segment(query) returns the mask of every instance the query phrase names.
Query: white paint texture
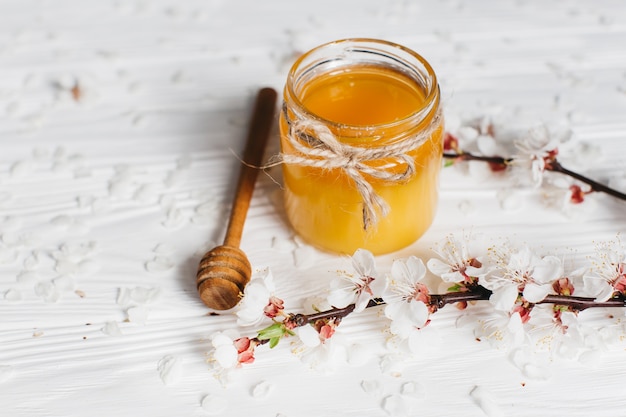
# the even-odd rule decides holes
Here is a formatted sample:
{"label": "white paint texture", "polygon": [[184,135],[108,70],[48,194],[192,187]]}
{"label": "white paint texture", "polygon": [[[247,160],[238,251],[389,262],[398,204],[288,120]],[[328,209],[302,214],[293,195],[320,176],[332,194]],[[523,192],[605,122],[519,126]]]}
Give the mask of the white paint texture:
{"label": "white paint texture", "polygon": [[[408,364],[391,357],[356,361],[358,366],[338,366],[329,376],[310,369],[295,357],[287,340],[273,350],[258,348],[256,362],[216,380],[204,360],[211,333],[237,328],[235,315],[210,316],[195,292],[195,269],[203,251],[221,240],[238,161],[254,94],[262,85],[281,89],[291,62],[300,53],[325,41],[356,36],[388,39],[415,49],[431,62],[439,76],[449,126],[464,118],[489,114],[509,115],[512,125],[568,122],[579,150],[593,150],[594,159],[583,169],[596,179],[622,185],[626,166],[626,5],[618,0],[544,2],[539,0],[467,1],[260,1],[24,0],[0,3],[0,414],[15,417],[62,416],[340,416],[434,415],[457,416],[624,415],[625,352],[619,349],[590,352],[586,361],[556,360],[545,369],[529,362],[520,369],[509,357],[455,324],[460,312],[446,307],[433,317],[433,349]],[[626,206],[600,197],[592,213],[567,213],[545,206],[532,190],[518,193],[484,171],[474,176],[448,168],[441,177],[441,199],[435,223],[423,239],[399,253],[378,258],[380,270],[387,271],[394,257],[428,256],[430,246],[451,232],[467,229],[547,248],[567,248],[583,259],[593,251],[593,241],[609,240],[626,231]],[[283,220],[277,184],[261,174],[241,244],[256,269],[270,268],[287,309],[298,308],[304,298],[322,295],[337,269],[346,267],[345,258],[318,252],[295,238]],[[381,350],[386,338],[381,312],[369,311],[346,318],[338,328],[353,344]],[[612,321],[598,312],[598,326]],[[274,136],[270,152],[278,150]]]}

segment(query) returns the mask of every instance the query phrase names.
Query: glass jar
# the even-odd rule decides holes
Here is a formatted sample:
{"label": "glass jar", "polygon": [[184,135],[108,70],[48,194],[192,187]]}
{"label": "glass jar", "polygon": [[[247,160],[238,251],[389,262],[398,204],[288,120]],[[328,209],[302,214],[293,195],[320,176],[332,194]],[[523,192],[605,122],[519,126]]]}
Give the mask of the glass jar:
{"label": "glass jar", "polygon": [[350,254],[360,247],[377,254],[387,253],[403,248],[418,239],[429,227],[434,219],[438,197],[438,179],[442,161],[443,118],[440,107],[440,94],[436,76],[428,61],[409,49],[386,41],[370,39],[346,39],[322,45],[306,53],[297,60],[289,72],[284,91],[284,100],[280,123],[285,210],[289,221],[297,233],[312,245],[328,251]]}

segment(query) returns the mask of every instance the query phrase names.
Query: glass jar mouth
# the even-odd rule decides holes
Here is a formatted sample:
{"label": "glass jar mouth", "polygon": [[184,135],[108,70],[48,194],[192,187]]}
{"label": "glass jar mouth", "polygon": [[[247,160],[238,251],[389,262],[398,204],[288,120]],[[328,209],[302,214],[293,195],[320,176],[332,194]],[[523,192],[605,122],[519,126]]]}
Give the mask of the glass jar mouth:
{"label": "glass jar mouth", "polygon": [[[289,95],[290,106],[300,117],[312,119],[331,128],[342,129],[380,129],[395,128],[404,124],[422,120],[435,112],[438,107],[439,95],[439,88],[437,78],[431,65],[420,55],[411,49],[395,43],[383,40],[368,38],[348,38],[323,44],[301,55],[292,66],[288,74],[285,92]],[[331,120],[309,110],[302,101],[300,92],[303,86],[307,81],[320,74],[326,74],[335,70],[349,67],[356,64],[369,64],[387,67],[399,71],[416,83],[424,90],[424,104],[411,113],[401,118],[392,121],[367,125],[344,123]]]}

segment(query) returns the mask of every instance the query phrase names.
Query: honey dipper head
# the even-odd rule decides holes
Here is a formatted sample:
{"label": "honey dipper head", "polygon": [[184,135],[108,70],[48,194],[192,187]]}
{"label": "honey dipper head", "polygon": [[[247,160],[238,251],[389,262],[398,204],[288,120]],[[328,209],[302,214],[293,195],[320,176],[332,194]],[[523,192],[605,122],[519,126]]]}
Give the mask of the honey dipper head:
{"label": "honey dipper head", "polygon": [[230,246],[218,246],[205,254],[200,262],[197,275],[197,286],[200,297],[205,305],[213,309],[220,310],[226,310],[235,306],[239,301],[246,285],[249,282],[251,274],[251,266],[245,254],[238,248]]}

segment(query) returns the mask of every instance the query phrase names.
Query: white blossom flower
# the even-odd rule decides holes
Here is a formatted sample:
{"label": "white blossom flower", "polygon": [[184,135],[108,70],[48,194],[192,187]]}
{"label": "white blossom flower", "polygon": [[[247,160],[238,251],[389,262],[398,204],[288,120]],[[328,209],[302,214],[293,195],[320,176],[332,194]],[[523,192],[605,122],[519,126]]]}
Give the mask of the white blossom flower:
{"label": "white blossom flower", "polygon": [[520,293],[528,303],[537,303],[543,300],[551,290],[551,283],[562,276],[563,268],[561,260],[554,256],[539,257],[531,251],[529,247],[525,246],[518,251],[508,255],[503,252],[494,252],[496,256],[496,267],[484,276],[482,284],[493,292],[490,300],[496,309],[504,311],[511,311]]}
{"label": "white blossom flower", "polygon": [[549,182],[545,182],[542,186],[541,193],[542,203],[548,207],[560,210],[564,215],[572,220],[580,221],[588,219],[597,214],[600,207],[598,207],[598,201],[594,193],[589,193],[582,187],[566,176],[552,177]]}
{"label": "white blossom flower", "polygon": [[295,332],[305,347],[313,348],[318,346],[321,344],[320,335],[314,327],[309,325],[305,325],[295,329]]}
{"label": "white blossom flower", "polygon": [[380,294],[384,288],[385,284],[384,280],[376,278],[375,260],[372,253],[363,249],[357,249],[352,257],[352,263],[357,275],[348,274],[344,274],[331,282],[331,289],[328,298],[328,302],[335,307],[342,308],[353,303],[355,304],[355,312],[363,311],[367,306],[370,300]]}
{"label": "white blossom flower", "polygon": [[430,312],[429,305],[430,297],[428,287],[420,281],[425,277],[426,268],[421,259],[413,256],[407,259],[394,261],[391,268],[391,274],[388,278],[388,286],[383,294],[383,298],[387,304],[384,311],[387,318],[391,319],[390,331],[404,340],[408,338],[413,331],[423,327],[427,324]]}
{"label": "white blossom flower", "polygon": [[208,362],[220,373],[233,369],[242,365],[254,362],[254,352],[255,348],[258,344],[258,340],[245,337],[239,337],[235,331],[231,330],[217,332],[211,336],[211,343],[212,349],[208,355]]}
{"label": "white blossom flower", "polygon": [[214,361],[221,367],[225,369],[235,367],[238,362],[238,352],[233,341],[237,338],[232,331],[227,331],[214,333],[211,338],[211,344],[213,348],[209,355],[209,361]]}
{"label": "white blossom flower", "polygon": [[244,364],[248,364],[254,362],[254,349],[258,344],[256,340],[245,337],[239,337],[237,332],[231,329],[213,334],[210,339],[211,348],[207,353],[206,360],[213,375],[224,387],[232,383],[236,374],[236,370]]}
{"label": "white blossom flower", "polygon": [[605,242],[597,245],[595,257],[592,260],[592,265],[589,271],[583,275],[583,279],[586,291],[596,297],[596,301],[606,301],[612,297],[615,293],[626,293],[626,252],[619,241],[615,242]]}
{"label": "white blossom flower", "polygon": [[464,316],[465,321],[471,322],[475,323],[474,336],[480,340],[486,340],[493,346],[500,349],[511,350],[524,344],[527,337],[525,333],[520,314],[516,313],[511,314],[506,312],[498,311],[491,311],[486,317],[476,320],[473,316],[470,320],[469,314]]}
{"label": "white blossom flower", "polygon": [[438,244],[434,250],[442,259],[433,258],[427,261],[428,268],[431,272],[440,277],[444,282],[453,283],[458,282],[471,283],[474,279],[485,275],[487,271],[477,254],[485,252],[477,250],[480,242],[467,235],[461,240],[452,235],[448,235],[445,239]]}
{"label": "white blossom flower", "polygon": [[568,357],[573,360],[584,348],[584,338],[580,336],[579,328],[579,324],[575,313],[567,311],[560,312],[556,310],[554,305],[539,305],[534,307],[532,316],[527,324],[529,328],[528,334],[531,346],[537,351],[545,351],[549,352],[551,356]]}
{"label": "white blossom flower", "polygon": [[[267,306],[274,306],[276,298],[273,295],[275,290],[275,286],[273,280],[273,276],[269,268],[254,274],[245,288],[243,297],[237,308],[236,314],[238,318],[237,323],[241,326],[250,326],[259,324],[265,317],[272,317],[271,313],[268,315]],[[281,307],[282,307],[282,301],[278,299]]]}
{"label": "white blossom flower", "polygon": [[514,165],[530,169],[533,183],[537,186],[541,185],[547,161],[556,156],[557,149],[562,138],[558,135],[550,131],[547,126],[542,126],[530,130],[526,136],[515,143],[517,149],[519,153],[514,156]]}
{"label": "white blossom flower", "polygon": [[[342,334],[336,331],[341,321],[334,318],[327,318],[318,320],[309,324],[293,329],[299,340],[296,344],[294,352],[298,354],[301,360],[315,370],[329,373],[336,369],[339,364],[346,362],[348,355],[348,350],[347,346],[349,342]],[[332,308],[325,299],[315,298],[306,300],[303,306],[304,314],[309,314],[321,311],[326,311]]]}
{"label": "white blossom flower", "polygon": [[[347,347],[348,341],[340,334],[336,334],[331,338],[321,340],[318,332],[311,326],[305,326],[297,332],[305,346],[301,348],[299,354],[301,361],[317,371],[327,374],[334,372],[339,365],[347,363]],[[315,336],[321,343],[314,344]],[[311,333],[310,329],[314,330]]]}

